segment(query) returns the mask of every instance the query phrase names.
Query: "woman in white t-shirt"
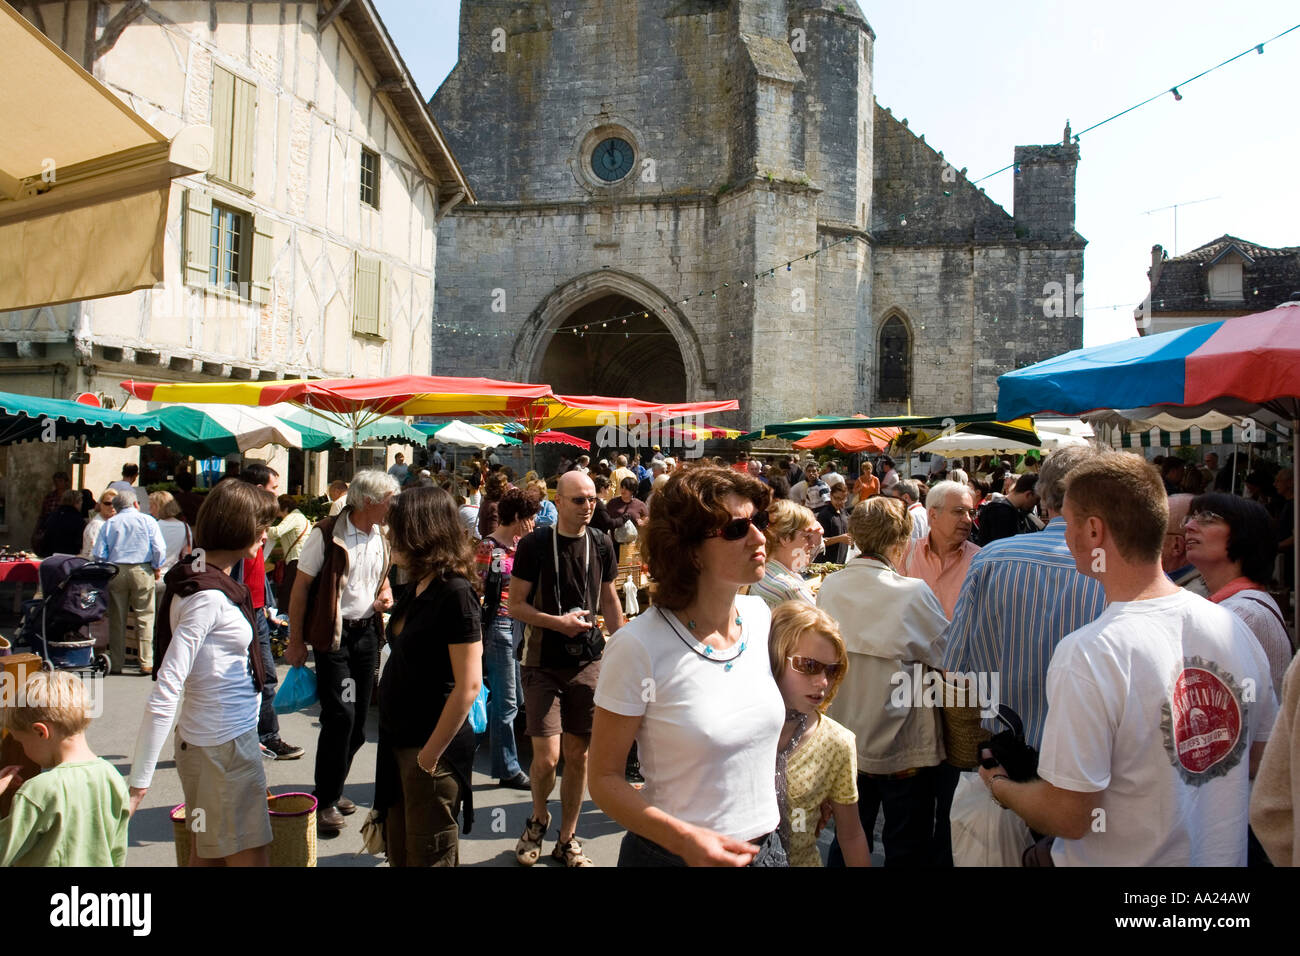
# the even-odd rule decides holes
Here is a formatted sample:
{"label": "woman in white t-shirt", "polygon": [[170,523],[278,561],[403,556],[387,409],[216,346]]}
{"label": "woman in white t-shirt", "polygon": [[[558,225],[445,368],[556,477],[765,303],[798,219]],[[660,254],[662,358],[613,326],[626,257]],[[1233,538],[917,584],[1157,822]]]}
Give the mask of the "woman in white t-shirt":
{"label": "woman in white t-shirt", "polygon": [[1266,509],[1260,503],[1224,493],[1198,495],[1190,503],[1183,529],[1187,558],[1201,574],[1213,603],[1221,604],[1245,622],[1260,644],[1268,660],[1275,694],[1280,698],[1283,677],[1291,661],[1292,645],[1279,607],[1267,591],[1267,582],[1271,579],[1276,552],[1275,537]]}
{"label": "woman in white t-shirt", "polygon": [[[595,696],[596,705],[589,760],[589,790],[598,807],[628,830],[620,851],[619,866],[784,866],[787,862],[777,833],[780,815],[774,786],[777,746],[785,719],[785,706],[766,657],[771,612],[760,598],[738,595],[739,588],[761,580],[766,562],[765,537],[770,489],[755,478],[726,468],[698,467],[674,474],[658,493],[642,537],[642,552],[654,581],[653,606],[613,635],[605,652]],[[626,758],[635,739],[645,788],[638,792],[625,778]]]}
{"label": "woman in white t-shirt", "polygon": [[181,780],[191,838],[189,865],[267,866],[272,835],[257,727],[263,674],[260,655],[249,653],[254,640],[252,604],[246,586],[228,577],[231,567],[240,560],[253,560],[265,542],[267,531],[278,511],[275,497],[268,492],[246,482],[222,481],[208,493],[198,515],[195,538],[203,560],[183,559],[167,574],[166,624],[160,636],[164,641],[155,671],[156,683],[145,708],[128,781],[133,814],[148,791],[169,731],[175,722],[174,761]]}
{"label": "woman in white t-shirt", "polygon": [[[160,569],[164,576],[176,563],[179,559],[190,552],[192,545],[191,529],[183,519],[183,513],[179,504],[169,492],[159,491],[149,495],[151,510],[157,520],[166,545],[166,555]],[[159,601],[161,601],[161,591],[159,591]]]}

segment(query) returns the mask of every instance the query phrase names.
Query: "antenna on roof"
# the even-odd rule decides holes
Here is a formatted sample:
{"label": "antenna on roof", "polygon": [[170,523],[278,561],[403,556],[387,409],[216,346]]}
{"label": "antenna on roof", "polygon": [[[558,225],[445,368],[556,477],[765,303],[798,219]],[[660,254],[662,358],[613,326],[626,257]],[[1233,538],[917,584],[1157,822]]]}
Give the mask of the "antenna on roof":
{"label": "antenna on roof", "polygon": [[1173,219],[1174,237],[1172,258],[1176,258],[1178,254],[1177,247],[1177,224],[1178,208],[1182,206],[1187,206],[1212,201],[1221,198],[1221,196],[1216,196],[1197,200],[1182,202],[1151,210],[1145,211],[1143,215],[1149,215],[1159,212],[1172,209],[1174,213]]}

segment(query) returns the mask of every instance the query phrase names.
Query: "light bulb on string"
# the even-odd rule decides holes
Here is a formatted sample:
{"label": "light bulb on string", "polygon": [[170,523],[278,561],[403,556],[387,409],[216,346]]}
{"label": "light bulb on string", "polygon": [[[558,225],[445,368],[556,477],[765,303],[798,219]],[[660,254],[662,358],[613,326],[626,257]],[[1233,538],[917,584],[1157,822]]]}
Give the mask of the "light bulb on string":
{"label": "light bulb on string", "polygon": [[1183,98],[1177,87],[1173,87],[1170,91],[1173,95],[1176,102],[1180,102]]}

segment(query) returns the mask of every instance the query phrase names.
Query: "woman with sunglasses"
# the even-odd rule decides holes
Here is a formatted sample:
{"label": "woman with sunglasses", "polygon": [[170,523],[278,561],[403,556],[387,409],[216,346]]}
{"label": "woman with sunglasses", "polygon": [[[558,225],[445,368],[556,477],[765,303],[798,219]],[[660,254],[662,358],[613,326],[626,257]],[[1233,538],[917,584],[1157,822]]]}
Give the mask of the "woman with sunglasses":
{"label": "woman with sunglasses", "polygon": [[[653,579],[651,606],[610,639],[595,696],[596,710],[591,742],[589,787],[592,798],[605,813],[629,831],[621,847],[619,866],[782,866],[787,862],[778,834],[780,816],[773,775],[786,710],[765,653],[771,616],[761,598],[738,595],[741,587],[759,582],[765,570],[769,488],[750,475],[705,465],[673,474],[658,493],[642,538],[642,553]],[[635,790],[625,779],[627,754],[636,741],[645,789]]]}
{"label": "woman with sunglasses", "polygon": [[765,531],[767,547],[767,562],[762,580],[750,588],[749,594],[761,597],[771,609],[789,600],[801,600],[810,605],[815,604],[815,596],[801,575],[822,547],[823,529],[816,516],[809,508],[789,500],[777,500],[768,509],[768,521]]}
{"label": "woman with sunglasses", "polygon": [[870,853],[859,815],[856,779],[856,743],[852,732],[824,714],[848,671],[848,655],[837,625],[825,612],[800,601],[788,601],[773,610],[769,651],[770,663],[786,707],[786,721],[779,744],[776,787],[782,807],[781,836],[792,866],[821,867],[816,828],[824,801],[831,802],[838,842],[848,867],[870,867]]}
{"label": "woman with sunglasses", "polygon": [[[883,841],[886,867],[952,866],[949,813],[958,773],[945,765],[939,707],[927,706],[914,695],[923,693],[925,669],[941,667],[948,621],[941,604],[925,581],[904,576],[897,570],[910,537],[912,520],[901,500],[879,495],[859,504],[849,518],[849,531],[862,555],[826,578],[817,596],[817,605],[837,623],[850,659],[843,689],[829,709],[830,716],[856,735],[859,804],[862,829],[871,839],[878,811],[884,809]],[[838,845],[831,846],[830,866],[843,865],[846,855]]]}
{"label": "woman with sunglasses", "polygon": [[1279,608],[1266,589],[1271,579],[1276,552],[1275,535],[1266,509],[1260,503],[1223,493],[1210,493],[1192,499],[1183,525],[1187,560],[1200,571],[1212,602],[1222,604],[1244,621],[1258,640],[1268,659],[1275,694],[1281,695],[1282,679],[1292,657],[1292,645]]}

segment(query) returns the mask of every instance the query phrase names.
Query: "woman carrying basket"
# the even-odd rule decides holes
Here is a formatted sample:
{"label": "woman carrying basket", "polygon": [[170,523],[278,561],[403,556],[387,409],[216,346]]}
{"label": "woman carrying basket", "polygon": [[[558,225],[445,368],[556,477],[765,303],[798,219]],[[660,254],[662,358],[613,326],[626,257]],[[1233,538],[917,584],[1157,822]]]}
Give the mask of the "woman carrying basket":
{"label": "woman carrying basket", "polygon": [[272,836],[265,779],[257,729],[263,679],[262,657],[253,650],[253,608],[247,588],[228,574],[238,560],[252,560],[264,545],[267,531],[277,512],[274,495],[247,482],[225,481],[216,486],[204,499],[194,531],[196,553],[180,560],[164,578],[167,589],[159,616],[154,690],[149,699],[139,733],[129,782],[132,814],[148,792],[160,752],[175,720],[175,763],[181,779],[191,839],[189,866],[268,866]]}

